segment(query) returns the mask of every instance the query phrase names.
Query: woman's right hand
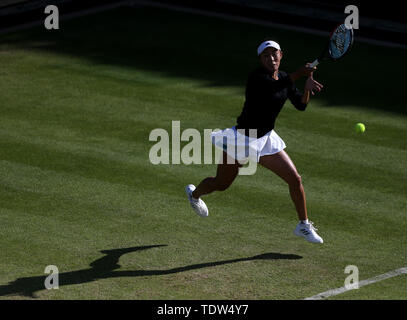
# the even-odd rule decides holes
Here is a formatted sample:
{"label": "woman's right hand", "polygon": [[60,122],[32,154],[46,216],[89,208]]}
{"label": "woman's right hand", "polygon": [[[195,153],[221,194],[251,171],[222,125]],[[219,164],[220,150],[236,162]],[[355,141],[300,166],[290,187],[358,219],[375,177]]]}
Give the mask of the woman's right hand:
{"label": "woman's right hand", "polygon": [[307,63],[306,65],[299,69],[301,69],[302,76],[311,77],[313,76],[313,72],[317,70],[317,68],[315,67],[310,67],[311,63]]}

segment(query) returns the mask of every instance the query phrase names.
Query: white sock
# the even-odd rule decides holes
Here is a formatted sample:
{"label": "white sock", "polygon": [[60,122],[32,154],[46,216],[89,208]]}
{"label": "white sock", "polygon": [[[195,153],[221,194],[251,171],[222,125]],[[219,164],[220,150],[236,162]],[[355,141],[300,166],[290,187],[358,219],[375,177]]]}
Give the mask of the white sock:
{"label": "white sock", "polygon": [[306,224],[310,223],[308,221],[308,219],[305,220],[301,220],[300,219],[301,223]]}

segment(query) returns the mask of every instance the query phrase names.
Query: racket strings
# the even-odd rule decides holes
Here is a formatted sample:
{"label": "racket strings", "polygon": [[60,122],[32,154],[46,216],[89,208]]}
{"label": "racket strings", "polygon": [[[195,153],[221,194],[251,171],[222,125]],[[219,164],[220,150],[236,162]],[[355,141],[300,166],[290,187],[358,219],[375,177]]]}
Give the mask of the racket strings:
{"label": "racket strings", "polygon": [[342,35],[338,35],[335,40],[336,47],[338,48],[341,53],[343,53],[345,50],[345,35],[341,34]]}
{"label": "racket strings", "polygon": [[345,49],[345,43],[346,39],[347,31],[344,25],[341,25],[336,31],[334,35],[334,40],[333,38],[336,48],[342,53],[344,53]]}
{"label": "racket strings", "polygon": [[352,30],[345,28],[347,27],[343,24],[337,28],[333,33],[331,37],[330,44],[331,49],[330,50],[331,57],[335,59],[338,59],[346,53],[349,49],[351,45],[352,35]]}

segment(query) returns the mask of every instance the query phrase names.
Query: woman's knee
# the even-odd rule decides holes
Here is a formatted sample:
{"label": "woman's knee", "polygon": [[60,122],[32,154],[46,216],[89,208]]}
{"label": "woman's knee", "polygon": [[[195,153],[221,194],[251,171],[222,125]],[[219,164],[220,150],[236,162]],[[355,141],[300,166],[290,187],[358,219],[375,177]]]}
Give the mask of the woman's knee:
{"label": "woman's knee", "polygon": [[294,173],[291,178],[287,181],[291,188],[292,187],[300,187],[302,184],[302,178],[298,173]]}

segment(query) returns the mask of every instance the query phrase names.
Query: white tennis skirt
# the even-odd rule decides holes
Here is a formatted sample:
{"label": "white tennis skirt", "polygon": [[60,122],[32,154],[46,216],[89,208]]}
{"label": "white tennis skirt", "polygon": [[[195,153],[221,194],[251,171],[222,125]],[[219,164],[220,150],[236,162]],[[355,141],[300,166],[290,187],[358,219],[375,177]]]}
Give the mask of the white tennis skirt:
{"label": "white tennis skirt", "polygon": [[243,164],[249,161],[249,160],[258,162],[261,156],[274,154],[279,152],[286,148],[286,144],[273,129],[260,138],[253,138],[245,136],[243,130],[236,129],[236,127],[233,127],[217,131],[211,133],[212,142],[215,146],[223,150],[231,157],[235,159],[240,163]]}

